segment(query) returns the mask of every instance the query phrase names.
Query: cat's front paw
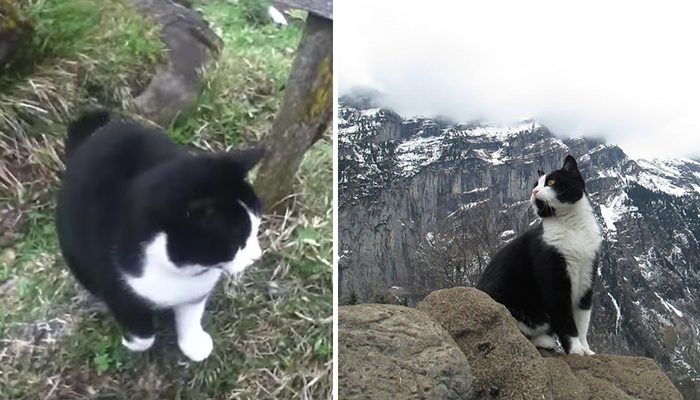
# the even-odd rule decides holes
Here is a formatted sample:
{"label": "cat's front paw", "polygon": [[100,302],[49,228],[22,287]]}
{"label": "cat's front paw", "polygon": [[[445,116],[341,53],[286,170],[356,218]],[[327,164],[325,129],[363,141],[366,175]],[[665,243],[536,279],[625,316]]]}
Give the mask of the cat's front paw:
{"label": "cat's front paw", "polygon": [[191,333],[183,338],[178,338],[178,344],[183,354],[193,361],[199,362],[207,358],[213,350],[213,342],[210,335],[202,330],[202,331],[195,333]]}
{"label": "cat's front paw", "polygon": [[573,337],[571,338],[570,339],[570,346],[568,354],[576,354],[584,356],[585,352],[584,348],[579,338],[577,337]]}
{"label": "cat's front paw", "polygon": [[591,350],[587,341],[585,337],[581,340],[581,341],[585,355],[593,355],[596,353]]}

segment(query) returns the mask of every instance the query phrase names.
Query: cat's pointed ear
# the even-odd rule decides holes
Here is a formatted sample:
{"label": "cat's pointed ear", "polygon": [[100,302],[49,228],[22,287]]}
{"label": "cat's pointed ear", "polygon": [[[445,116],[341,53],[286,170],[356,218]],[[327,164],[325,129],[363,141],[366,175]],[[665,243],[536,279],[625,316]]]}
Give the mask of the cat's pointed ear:
{"label": "cat's pointed ear", "polygon": [[265,149],[262,145],[258,145],[247,149],[241,150],[237,150],[230,153],[238,163],[243,167],[245,171],[251,170],[263,157],[265,153]]}
{"label": "cat's pointed ear", "polygon": [[545,172],[541,170],[539,170],[537,171],[538,177],[540,177],[545,174]]}
{"label": "cat's pointed ear", "polygon": [[577,164],[575,160],[571,155],[567,155],[563,165],[562,170],[568,174],[574,177],[579,178],[581,177]]}

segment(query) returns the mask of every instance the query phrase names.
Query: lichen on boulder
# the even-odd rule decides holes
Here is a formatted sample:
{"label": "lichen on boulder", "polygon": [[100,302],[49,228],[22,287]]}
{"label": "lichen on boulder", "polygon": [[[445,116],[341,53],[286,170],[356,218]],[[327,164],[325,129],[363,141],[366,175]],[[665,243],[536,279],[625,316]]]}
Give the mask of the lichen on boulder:
{"label": "lichen on boulder", "polygon": [[339,308],[339,399],[425,399],[466,400],[471,398],[472,375],[466,358],[446,332],[436,323],[417,310],[399,306],[377,305],[344,306]]}
{"label": "lichen on boulder", "polygon": [[0,0],[0,69],[6,68],[11,62],[24,42],[30,38],[33,31],[33,27],[29,20],[23,16],[17,0]]}

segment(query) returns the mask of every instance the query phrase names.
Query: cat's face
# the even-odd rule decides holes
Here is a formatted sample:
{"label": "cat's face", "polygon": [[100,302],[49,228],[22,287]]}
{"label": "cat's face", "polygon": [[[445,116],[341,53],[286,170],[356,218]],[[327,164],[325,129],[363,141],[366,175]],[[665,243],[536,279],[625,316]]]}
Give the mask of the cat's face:
{"label": "cat's face", "polygon": [[262,251],[257,238],[261,221],[261,209],[260,202],[247,182],[241,181],[238,185],[238,192],[247,192],[248,196],[237,196],[235,192],[226,190],[210,193],[204,197],[194,198],[180,210],[180,217],[165,228],[168,255],[174,264],[182,267],[199,266],[205,268],[220,268],[230,274],[238,274],[261,257]]}
{"label": "cat's face", "polygon": [[198,275],[214,268],[221,269],[230,274],[238,274],[261,257],[262,253],[258,240],[258,233],[261,221],[262,206],[252,187],[245,179],[247,172],[259,159],[260,154],[246,161],[231,155],[201,155],[182,162],[188,165],[177,167],[178,173],[171,176],[172,182],[167,187],[168,193],[160,193],[156,204],[164,209],[155,211],[158,216],[155,230],[165,234],[165,254],[172,265],[185,275]]}
{"label": "cat's face", "polygon": [[539,217],[545,218],[564,213],[581,199],[585,193],[585,185],[577,166],[575,159],[571,156],[567,156],[561,169],[546,174],[538,170],[539,178],[532,189],[531,202],[535,211]]}

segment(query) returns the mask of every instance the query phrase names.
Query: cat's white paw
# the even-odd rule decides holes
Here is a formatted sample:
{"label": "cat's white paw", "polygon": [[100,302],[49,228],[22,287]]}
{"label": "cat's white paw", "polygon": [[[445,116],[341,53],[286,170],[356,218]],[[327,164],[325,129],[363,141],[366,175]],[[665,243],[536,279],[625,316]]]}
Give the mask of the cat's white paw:
{"label": "cat's white paw", "polygon": [[136,336],[131,336],[131,339],[127,339],[124,335],[122,338],[122,344],[128,349],[135,352],[140,352],[144,351],[148,349],[153,345],[155,338],[154,336],[149,337],[145,338],[140,338]]}
{"label": "cat's white paw", "polygon": [[553,350],[556,346],[556,342],[553,336],[545,334],[542,334],[530,340],[536,347],[546,349]]}
{"label": "cat's white paw", "polygon": [[183,354],[193,361],[199,362],[207,358],[213,350],[213,342],[210,335],[202,330],[198,332],[190,332],[184,337],[178,339],[178,344]]}
{"label": "cat's white paw", "polygon": [[571,337],[570,340],[570,348],[568,354],[573,354],[584,355],[584,348],[579,338],[577,337]]}

